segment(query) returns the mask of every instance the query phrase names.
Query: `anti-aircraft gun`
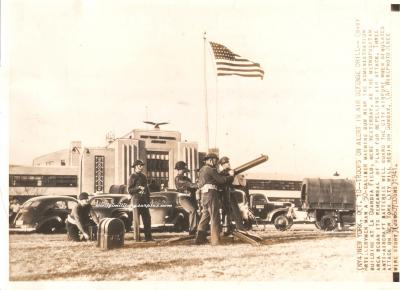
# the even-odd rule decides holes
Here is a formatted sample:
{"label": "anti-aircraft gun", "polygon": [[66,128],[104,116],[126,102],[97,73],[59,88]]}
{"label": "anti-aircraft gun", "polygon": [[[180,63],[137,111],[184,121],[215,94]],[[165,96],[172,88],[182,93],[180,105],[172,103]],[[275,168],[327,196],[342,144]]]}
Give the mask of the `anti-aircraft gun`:
{"label": "anti-aircraft gun", "polygon": [[[253,245],[257,245],[258,246],[262,240],[262,238],[256,235],[248,233],[249,232],[245,231],[234,229],[232,233],[233,236],[245,242],[250,243]],[[268,160],[268,156],[262,154],[261,156],[255,159],[243,164],[239,166],[234,169],[234,174],[235,176],[240,174],[258,165],[267,161]],[[170,244],[183,241],[185,240],[189,240],[194,238],[194,236],[186,236],[184,237],[172,238],[163,243],[168,244]]]}
{"label": "anti-aircraft gun", "polygon": [[[223,231],[226,236],[231,234],[235,237],[245,242],[248,242],[257,246],[262,239],[262,238],[256,235],[250,234],[246,231],[243,222],[241,209],[239,209],[238,202],[236,198],[236,194],[241,194],[241,192],[233,189],[229,184],[222,192],[223,206],[221,210],[221,215],[223,223]],[[262,155],[257,158],[239,166],[233,169],[235,177],[236,176],[268,160],[268,155]],[[251,214],[250,210],[247,207],[248,214],[248,218]],[[235,224],[232,222],[235,221]]]}
{"label": "anti-aircraft gun", "polygon": [[233,169],[235,174],[236,175],[240,174],[258,165],[267,161],[268,160],[268,156],[262,154],[261,156],[255,159],[241,165]]}

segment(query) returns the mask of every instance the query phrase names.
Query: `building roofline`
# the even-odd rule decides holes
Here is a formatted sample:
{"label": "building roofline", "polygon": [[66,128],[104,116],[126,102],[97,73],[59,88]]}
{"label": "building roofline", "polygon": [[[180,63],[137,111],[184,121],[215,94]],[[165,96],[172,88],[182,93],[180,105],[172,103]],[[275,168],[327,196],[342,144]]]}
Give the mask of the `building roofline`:
{"label": "building roofline", "polygon": [[124,136],[126,136],[130,134],[130,133],[134,133],[135,131],[139,131],[156,132],[160,132],[173,133],[177,133],[181,135],[181,132],[176,130],[169,130],[153,129],[133,129],[131,130],[125,134],[122,135],[122,137],[116,138],[114,139],[130,139]]}
{"label": "building roofline", "polygon": [[45,154],[41,155],[37,157],[34,157],[33,160],[35,160],[49,155],[65,151],[67,151],[68,153],[69,149],[61,149],[56,151],[55,151]]}

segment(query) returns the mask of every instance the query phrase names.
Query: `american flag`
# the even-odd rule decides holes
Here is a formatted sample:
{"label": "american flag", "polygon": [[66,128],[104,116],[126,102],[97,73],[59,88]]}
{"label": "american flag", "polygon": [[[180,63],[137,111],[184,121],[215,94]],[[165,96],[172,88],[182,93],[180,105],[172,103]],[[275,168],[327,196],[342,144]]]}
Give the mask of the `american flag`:
{"label": "american flag", "polygon": [[242,57],[234,53],[225,46],[214,42],[210,42],[211,46],[213,50],[216,61],[217,71],[217,76],[224,76],[235,75],[245,77],[259,77],[263,80],[264,72],[259,63],[256,63]]}

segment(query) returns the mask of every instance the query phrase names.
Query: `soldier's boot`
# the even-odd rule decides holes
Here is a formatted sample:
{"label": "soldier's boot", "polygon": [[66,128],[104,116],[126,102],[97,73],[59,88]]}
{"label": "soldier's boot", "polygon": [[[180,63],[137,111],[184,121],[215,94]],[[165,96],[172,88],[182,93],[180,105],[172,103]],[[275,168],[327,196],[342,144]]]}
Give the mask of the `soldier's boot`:
{"label": "soldier's boot", "polygon": [[154,241],[153,237],[152,236],[151,232],[149,233],[145,233],[145,242]]}
{"label": "soldier's boot", "polygon": [[207,242],[207,233],[204,231],[199,230],[197,233],[195,241],[195,243],[199,245],[199,244],[203,244]]}

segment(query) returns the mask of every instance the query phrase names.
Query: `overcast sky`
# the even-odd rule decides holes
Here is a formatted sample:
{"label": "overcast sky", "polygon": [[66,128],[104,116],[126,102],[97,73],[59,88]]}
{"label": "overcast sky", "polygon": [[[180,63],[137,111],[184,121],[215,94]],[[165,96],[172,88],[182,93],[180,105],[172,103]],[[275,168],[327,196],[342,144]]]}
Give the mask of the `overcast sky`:
{"label": "overcast sky", "polygon": [[203,31],[207,31],[208,40],[223,44],[236,53],[261,64],[265,72],[264,80],[231,76],[217,78],[211,48],[207,43],[206,58],[209,107],[210,145],[219,147],[221,154],[230,156],[232,165],[236,166],[263,153],[269,156],[269,161],[258,167],[256,171],[303,176],[331,176],[336,170],[344,176],[354,176],[354,70],[353,59],[355,19],[360,16],[358,11],[375,11],[382,8],[367,5],[368,1],[286,1],[221,1],[219,5],[190,1],[110,1],[72,0],[22,1],[9,2],[10,88],[10,164],[31,164],[34,157],[69,147],[70,141],[81,140],[84,146],[104,146],[106,132],[113,131],[117,137],[137,128],[149,128],[142,121],[170,122],[164,129],[181,131],[183,139],[199,142],[199,150],[205,150],[205,140]]}

